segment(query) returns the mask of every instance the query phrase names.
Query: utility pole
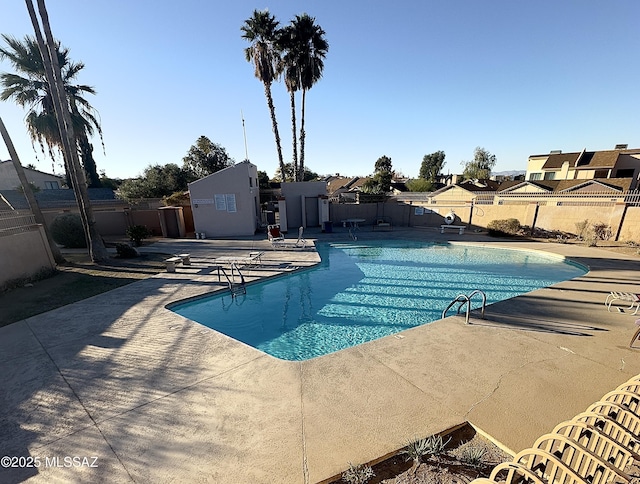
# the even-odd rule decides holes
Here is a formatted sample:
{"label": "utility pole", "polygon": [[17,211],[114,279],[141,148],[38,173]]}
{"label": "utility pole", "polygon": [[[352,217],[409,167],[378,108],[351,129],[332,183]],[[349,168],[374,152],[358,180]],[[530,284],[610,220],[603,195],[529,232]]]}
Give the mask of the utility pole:
{"label": "utility pole", "polygon": [[248,154],[247,141],[245,125],[245,123],[243,113],[241,108],[241,114],[243,133],[244,137],[245,153],[245,160],[249,160]]}

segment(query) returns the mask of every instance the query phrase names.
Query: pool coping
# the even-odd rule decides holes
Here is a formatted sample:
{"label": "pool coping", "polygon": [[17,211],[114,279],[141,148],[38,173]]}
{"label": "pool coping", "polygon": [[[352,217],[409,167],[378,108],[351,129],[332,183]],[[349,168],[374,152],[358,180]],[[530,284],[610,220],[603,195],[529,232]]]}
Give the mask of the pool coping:
{"label": "pool coping", "polygon": [[[515,452],[530,445],[537,438],[640,371],[640,354],[627,346],[635,327],[628,313],[608,312],[602,302],[610,290],[633,291],[640,260],[582,246],[491,239],[475,234],[444,234],[421,230],[397,230],[392,237],[428,238],[437,241],[465,241],[496,246],[538,248],[588,264],[589,274],[488,307],[486,321],[473,319],[468,326],[457,315],[335,353],[300,362],[279,360],[173,313],[164,306],[179,299],[201,295],[211,290],[210,275],[186,271],[160,275],[0,329],[1,394],[6,395],[0,410],[1,454],[37,457],[97,455],[99,467],[0,469],[0,476],[46,482],[52,479],[140,482],[211,480],[217,482],[323,482],[353,463],[368,462],[403,446],[410,437],[429,435],[469,421]],[[252,239],[213,241],[161,241],[155,249],[216,253],[262,247],[267,241]],[[270,251],[268,256],[301,264],[313,264],[313,252]],[[314,234],[316,239],[338,240],[346,234]],[[374,238],[390,237],[389,233],[375,233]]]}

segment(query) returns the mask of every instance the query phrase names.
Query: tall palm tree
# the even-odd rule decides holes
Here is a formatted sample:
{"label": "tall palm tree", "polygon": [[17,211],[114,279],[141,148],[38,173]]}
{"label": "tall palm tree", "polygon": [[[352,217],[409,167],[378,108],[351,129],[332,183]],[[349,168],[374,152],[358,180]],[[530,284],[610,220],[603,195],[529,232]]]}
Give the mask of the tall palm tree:
{"label": "tall palm tree", "polygon": [[[86,178],[79,161],[77,146],[77,138],[74,133],[72,117],[70,113],[68,96],[65,91],[64,78],[58,57],[59,46],[53,37],[44,0],[37,0],[40,17],[39,22],[31,0],[25,0],[26,4],[36,37],[45,72],[46,79],[51,89],[51,96],[61,140],[65,162],[73,181],[72,185],[85,230],[89,251],[92,261],[99,262],[106,260],[109,256],[97,228],[87,189]],[[41,30],[40,20],[46,37],[46,43]]]}
{"label": "tall palm tree", "polygon": [[292,151],[293,157],[292,164],[294,181],[298,180],[298,170],[297,131],[296,114],[295,93],[299,90],[300,84],[300,72],[298,66],[298,53],[295,32],[292,26],[290,25],[280,30],[280,34],[277,40],[277,45],[281,55],[280,62],[278,66],[278,72],[284,75],[284,80],[286,88],[290,95],[290,102],[292,129]]}
{"label": "tall palm tree", "polygon": [[253,14],[241,28],[243,38],[252,44],[245,49],[245,56],[247,61],[253,63],[255,77],[263,82],[268,106],[270,112],[281,172],[285,171],[280,139],[273,100],[271,92],[271,85],[278,75],[279,54],[276,44],[279,33],[278,27],[279,23],[267,10],[262,11],[254,10]]}
{"label": "tall palm tree", "polygon": [[[3,34],[3,38],[8,47],[0,47],[0,58],[9,60],[17,73],[0,73],[0,85],[3,89],[0,93],[0,101],[13,100],[19,105],[28,109],[26,123],[31,139],[39,144],[43,152],[47,151],[50,157],[54,158],[54,149],[62,150],[62,142],[54,108],[51,87],[46,78],[44,65],[36,39],[27,35],[22,41]],[[76,147],[81,153],[84,168],[90,181],[89,186],[100,186],[100,184],[89,138],[97,131],[102,141],[102,130],[95,110],[84,97],[85,94],[95,94],[95,90],[90,86],[72,83],[84,66],[83,62],[72,62],[69,57],[69,49],[62,47],[56,42],[57,59],[61,68],[65,93],[67,97],[76,139]],[[68,179],[69,170],[66,166]]]}
{"label": "tall palm tree", "polygon": [[324,60],[329,49],[329,45],[325,37],[326,32],[321,27],[315,23],[315,18],[305,13],[294,18],[291,23],[292,34],[293,38],[291,42],[296,45],[295,49],[299,74],[299,87],[302,91],[301,116],[300,141],[300,157],[298,173],[298,181],[302,181],[304,174],[305,142],[305,129],[304,131],[306,92],[322,77],[324,66]]}

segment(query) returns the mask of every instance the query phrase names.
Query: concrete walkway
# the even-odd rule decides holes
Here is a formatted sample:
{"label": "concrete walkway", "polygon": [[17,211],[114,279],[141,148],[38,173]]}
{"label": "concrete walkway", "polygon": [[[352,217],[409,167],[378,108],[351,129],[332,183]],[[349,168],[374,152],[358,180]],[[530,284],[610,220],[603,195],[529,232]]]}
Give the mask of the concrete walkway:
{"label": "concrete walkway", "polygon": [[[410,437],[430,435],[468,420],[514,451],[530,446],[537,437],[584,409],[611,389],[640,372],[640,350],[627,348],[636,326],[630,313],[608,312],[602,302],[610,290],[638,292],[639,258],[626,258],[601,249],[551,243],[507,242],[471,234],[459,235],[416,229],[381,233],[360,232],[360,239],[390,237],[462,242],[547,251],[570,257],[592,269],[585,276],[488,307],[486,320],[473,319],[470,326],[457,316],[302,363],[279,360],[184,318],[164,308],[171,302],[208,293],[221,287],[211,269],[213,257],[265,250],[262,267],[243,271],[250,280],[279,274],[318,262],[316,251],[272,251],[262,238],[218,241],[201,240],[159,241],[148,249],[166,253],[191,252],[194,265],[172,274],[165,273],[0,329],[0,455],[26,457],[21,463],[40,467],[0,469],[0,482],[117,482],[314,483],[329,479],[352,463],[367,462],[403,446]],[[318,239],[349,240],[340,228],[333,234],[316,234]]]}

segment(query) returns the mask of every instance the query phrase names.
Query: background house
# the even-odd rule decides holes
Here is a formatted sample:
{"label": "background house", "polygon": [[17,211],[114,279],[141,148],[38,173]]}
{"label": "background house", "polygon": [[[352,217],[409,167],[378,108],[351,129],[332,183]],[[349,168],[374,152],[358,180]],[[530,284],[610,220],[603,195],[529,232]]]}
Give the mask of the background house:
{"label": "background house", "polygon": [[[59,176],[24,167],[25,174],[28,181],[32,183],[36,187],[43,190],[50,189],[61,189],[65,181],[64,177]],[[0,190],[14,190],[20,188],[21,184],[16,171],[11,160],[0,161]]]}
{"label": "background house", "polygon": [[629,178],[633,180],[630,188],[635,189],[637,185],[637,180],[640,173],[640,149],[627,149],[627,145],[618,145],[614,150],[596,151],[585,151],[570,153],[564,153],[557,151],[542,155],[533,155],[529,157],[525,180],[530,181],[609,179]]}
{"label": "background house", "polygon": [[189,188],[195,228],[196,232],[205,233],[207,237],[246,236],[255,234],[256,230],[260,225],[261,216],[260,211],[258,178],[257,167],[248,161],[243,161],[189,184]]}
{"label": "background house", "polygon": [[357,199],[357,194],[360,192],[361,188],[369,179],[368,177],[349,177],[331,176],[326,179],[327,188],[326,189],[330,199],[332,202],[347,203],[355,203]]}

